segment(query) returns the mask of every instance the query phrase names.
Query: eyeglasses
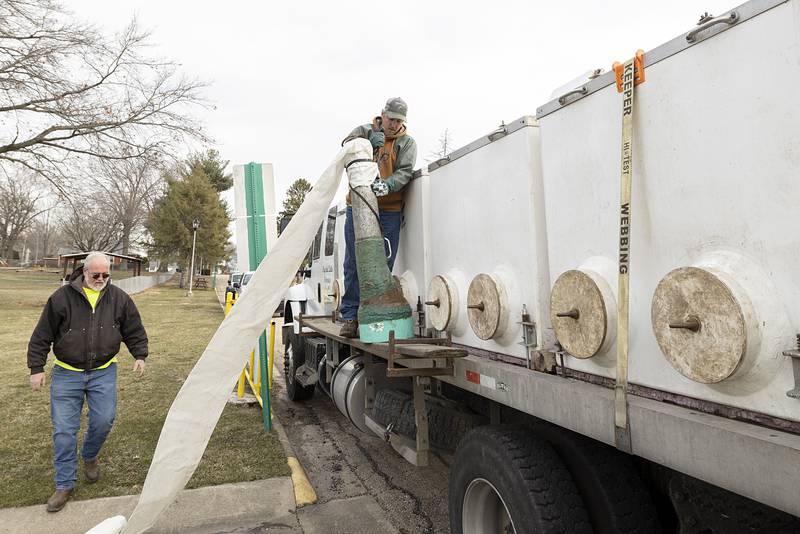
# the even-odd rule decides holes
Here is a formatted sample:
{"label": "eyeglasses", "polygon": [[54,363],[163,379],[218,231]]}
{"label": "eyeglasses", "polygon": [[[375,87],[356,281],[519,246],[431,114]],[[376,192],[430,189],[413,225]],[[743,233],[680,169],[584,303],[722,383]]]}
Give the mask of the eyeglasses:
{"label": "eyeglasses", "polygon": [[97,280],[102,276],[104,280],[109,278],[110,277],[110,273],[91,273],[91,275],[92,279]]}

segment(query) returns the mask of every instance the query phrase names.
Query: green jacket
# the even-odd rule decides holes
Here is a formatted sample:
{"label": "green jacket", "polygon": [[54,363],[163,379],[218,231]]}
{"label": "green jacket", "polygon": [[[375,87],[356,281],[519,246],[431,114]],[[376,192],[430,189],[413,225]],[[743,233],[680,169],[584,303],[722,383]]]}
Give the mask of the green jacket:
{"label": "green jacket", "polygon": [[[413,175],[417,154],[417,146],[415,140],[407,134],[396,137],[394,144],[394,148],[396,159],[394,166],[393,173],[387,177],[382,177],[387,183],[390,192],[399,192],[407,185]],[[369,139],[373,129],[372,124],[365,124],[355,128],[345,139],[343,143],[355,138],[360,138]],[[405,132],[405,124],[402,131]]]}

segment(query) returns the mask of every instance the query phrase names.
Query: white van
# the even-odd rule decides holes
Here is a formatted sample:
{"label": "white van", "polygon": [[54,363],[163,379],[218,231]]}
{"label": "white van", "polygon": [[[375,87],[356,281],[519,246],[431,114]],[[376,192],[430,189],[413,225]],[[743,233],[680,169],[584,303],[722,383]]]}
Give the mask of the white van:
{"label": "white van", "polygon": [[246,271],[241,277],[239,291],[239,295],[243,294],[247,285],[253,277],[255,271]]}

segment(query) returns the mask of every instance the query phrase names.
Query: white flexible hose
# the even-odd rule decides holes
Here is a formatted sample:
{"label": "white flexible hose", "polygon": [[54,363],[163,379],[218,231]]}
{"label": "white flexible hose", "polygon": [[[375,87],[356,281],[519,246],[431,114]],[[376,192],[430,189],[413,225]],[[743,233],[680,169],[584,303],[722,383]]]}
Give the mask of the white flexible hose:
{"label": "white flexible hose", "polygon": [[86,534],[119,534],[126,525],[126,520],[124,516],[119,515],[107,519],[86,532]]}
{"label": "white flexible hose", "polygon": [[370,161],[359,161],[348,166],[346,170],[349,182],[351,187],[368,186],[372,184],[379,172],[377,163],[371,160],[371,155],[370,157]]}
{"label": "white flexible hose", "polygon": [[227,400],[249,355],[295,275],[323,220],[334,197],[346,164],[355,159],[372,159],[372,147],[366,139],[355,139],[346,144],[315,184],[265,260],[260,264],[244,293],[220,326],[178,393],[168,413],[137,505],[122,532],[126,534],[139,534],[152,526],[160,515],[174,500],[196,469]]}

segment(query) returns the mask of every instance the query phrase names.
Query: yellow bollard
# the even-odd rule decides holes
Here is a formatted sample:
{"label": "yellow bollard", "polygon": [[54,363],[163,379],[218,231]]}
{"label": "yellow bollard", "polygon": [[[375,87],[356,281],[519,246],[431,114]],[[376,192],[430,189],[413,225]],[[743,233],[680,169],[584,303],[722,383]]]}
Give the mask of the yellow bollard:
{"label": "yellow bollard", "polygon": [[256,381],[255,378],[256,374],[254,370],[255,369],[254,364],[254,351],[251,351],[251,353],[249,361],[249,371],[251,379],[255,385]]}
{"label": "yellow bollard", "polygon": [[[237,385],[237,397],[240,398],[244,397],[245,391],[246,374],[246,369],[243,370],[239,377]],[[232,307],[235,303],[235,293],[226,292],[225,309],[225,317],[229,314]]]}
{"label": "yellow bollard", "polygon": [[270,333],[268,355],[268,377],[269,391],[272,392],[273,376],[274,353],[276,330],[276,323],[273,321],[271,321],[270,326]]}
{"label": "yellow bollard", "polygon": [[240,398],[244,397],[245,391],[245,370],[243,370],[240,375],[238,382],[237,389],[237,397]]}
{"label": "yellow bollard", "polygon": [[260,366],[255,365],[255,351],[251,351],[251,363],[250,372],[251,378],[253,382],[253,388],[256,393],[256,397],[260,397],[261,387],[261,377]]}

